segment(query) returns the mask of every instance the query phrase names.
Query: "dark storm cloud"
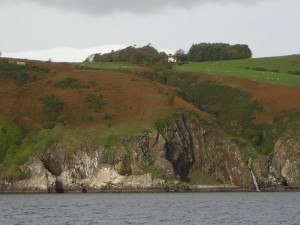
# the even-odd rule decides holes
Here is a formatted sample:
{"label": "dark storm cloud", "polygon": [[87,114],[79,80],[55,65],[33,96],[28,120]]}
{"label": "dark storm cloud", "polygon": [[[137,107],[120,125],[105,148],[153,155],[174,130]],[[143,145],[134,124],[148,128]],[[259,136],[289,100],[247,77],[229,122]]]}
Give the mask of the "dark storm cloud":
{"label": "dark storm cloud", "polygon": [[[94,15],[108,14],[114,12],[121,12],[140,13],[144,14],[164,11],[165,9],[172,8],[178,8],[185,9],[202,4],[209,3],[225,4],[230,3],[242,3],[250,4],[248,0],[71,0],[73,1],[67,0],[0,0],[0,2],[9,2],[10,4],[14,2],[19,3],[23,3],[30,2],[35,3],[42,6],[51,7],[62,9],[68,11],[74,11],[83,13],[88,14],[96,14]],[[252,0],[251,3],[260,1],[264,0]]]}

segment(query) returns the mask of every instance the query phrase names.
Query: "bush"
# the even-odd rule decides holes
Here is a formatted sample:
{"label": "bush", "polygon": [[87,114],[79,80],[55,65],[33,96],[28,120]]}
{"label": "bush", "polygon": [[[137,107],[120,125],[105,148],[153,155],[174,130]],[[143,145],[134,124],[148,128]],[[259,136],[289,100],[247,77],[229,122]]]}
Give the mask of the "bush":
{"label": "bush", "polygon": [[43,111],[44,113],[47,117],[49,121],[54,122],[58,122],[58,119],[61,114],[63,109],[64,103],[60,100],[54,95],[52,94],[53,95],[48,95],[43,97],[41,100],[43,107]]}
{"label": "bush", "polygon": [[265,68],[252,68],[253,69],[251,70],[264,72],[269,71]]}
{"label": "bush", "polygon": [[296,75],[300,75],[300,71],[288,71],[289,74]]}
{"label": "bush", "polygon": [[113,114],[105,113],[102,118],[104,120],[112,121],[111,120],[113,119],[114,115]]}
{"label": "bush", "polygon": [[17,85],[22,86],[35,81],[36,81],[37,78],[31,73],[37,74],[36,73],[42,74],[40,73],[48,73],[51,71],[47,68],[29,65],[24,66],[20,66],[15,63],[9,63],[6,61],[1,61],[0,64],[0,75],[3,75],[11,78],[15,80]]}
{"label": "bush", "polygon": [[26,73],[22,72],[18,72],[10,71],[12,72],[7,72],[6,75],[7,76],[15,80],[15,82],[18,86],[22,86],[32,82],[36,81],[36,77]]}
{"label": "bush", "polygon": [[75,89],[84,88],[88,88],[88,86],[81,84],[78,83],[76,79],[70,77],[68,78],[67,78],[63,80],[58,81],[53,85],[57,88],[66,89]]}
{"label": "bush", "polygon": [[101,110],[102,109],[105,104],[106,106],[106,104],[103,99],[103,96],[99,95],[101,96],[91,95],[90,94],[85,97],[85,101],[88,105],[89,108],[92,109],[97,112]]}

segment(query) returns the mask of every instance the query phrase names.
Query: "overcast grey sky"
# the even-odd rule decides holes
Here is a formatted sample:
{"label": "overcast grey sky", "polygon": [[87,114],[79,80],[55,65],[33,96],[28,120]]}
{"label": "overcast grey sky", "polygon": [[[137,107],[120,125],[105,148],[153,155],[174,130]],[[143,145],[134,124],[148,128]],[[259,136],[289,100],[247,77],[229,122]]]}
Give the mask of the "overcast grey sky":
{"label": "overcast grey sky", "polygon": [[158,49],[173,51],[181,48],[187,51],[193,43],[210,42],[223,42],[233,44],[248,44],[252,51],[254,57],[259,57],[296,54],[300,54],[300,30],[299,26],[300,16],[300,0],[176,0],[44,0],[0,0],[0,51],[6,56],[40,59],[44,60],[50,58],[56,61],[82,61],[90,54],[97,52],[107,52],[113,48],[118,49],[130,45],[142,46],[150,43]]}

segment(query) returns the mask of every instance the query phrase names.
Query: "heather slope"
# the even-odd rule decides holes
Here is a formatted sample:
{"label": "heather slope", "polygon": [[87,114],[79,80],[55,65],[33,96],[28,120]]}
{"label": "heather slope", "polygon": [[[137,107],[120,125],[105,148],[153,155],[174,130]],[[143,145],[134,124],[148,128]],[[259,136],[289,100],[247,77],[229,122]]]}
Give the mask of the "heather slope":
{"label": "heather slope", "polygon": [[[259,186],[263,188],[275,188],[288,185],[288,188],[296,187],[300,182],[298,175],[300,171],[297,148],[300,119],[297,102],[289,102],[290,98],[296,100],[300,89],[258,83],[246,79],[224,76],[214,76],[201,73],[179,72],[165,68],[124,68],[123,64],[113,63],[109,65],[92,64],[92,68],[87,68],[88,64],[76,65],[27,61],[25,66],[9,62],[3,58],[0,67],[0,90],[1,94],[0,117],[0,148],[1,152],[0,165],[0,190],[9,191],[83,191],[87,188],[92,191],[135,189],[191,190],[189,184],[198,185],[220,184],[247,189],[254,189],[251,172],[258,176]],[[289,147],[294,150],[284,156],[288,162],[276,159]]]}

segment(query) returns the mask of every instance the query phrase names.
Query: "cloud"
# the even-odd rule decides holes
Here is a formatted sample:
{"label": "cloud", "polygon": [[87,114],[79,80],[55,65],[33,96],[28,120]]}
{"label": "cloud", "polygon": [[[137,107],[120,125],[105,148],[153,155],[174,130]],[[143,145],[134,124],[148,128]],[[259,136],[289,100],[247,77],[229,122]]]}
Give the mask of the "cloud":
{"label": "cloud", "polygon": [[31,2],[45,7],[49,7],[61,9],[67,11],[74,11],[86,14],[100,15],[111,14],[109,13],[127,12],[137,14],[146,14],[150,13],[161,12],[167,9],[172,8],[188,9],[202,4],[227,4],[231,3],[250,4],[257,2],[266,1],[264,0],[251,0],[253,1],[245,0],[183,0],[185,1],[179,0],[71,0],[73,1],[67,0],[0,0],[0,2],[7,2],[11,5],[13,2],[26,4]]}
{"label": "cloud", "polygon": [[112,50],[117,50],[126,47],[125,45],[104,45],[100,46],[85,48],[76,48],[64,47],[52,49],[44,50],[27,51],[21,52],[3,52],[1,57],[14,58],[26,59],[39,60],[46,61],[50,59],[55,62],[81,62],[85,60],[89,55],[96,53],[106,53],[111,51]]}
{"label": "cloud", "polygon": [[[65,47],[43,50],[38,50],[19,52],[2,52],[2,57],[11,58],[26,59],[46,61],[50,59],[54,62],[81,62],[85,60],[89,55],[96,53],[101,53],[101,54],[110,52],[113,50],[118,50],[127,47],[127,45],[123,45],[117,44],[119,45],[105,45],[93,47],[85,48],[75,48]],[[173,54],[175,50],[167,49],[157,49],[160,51]]]}

